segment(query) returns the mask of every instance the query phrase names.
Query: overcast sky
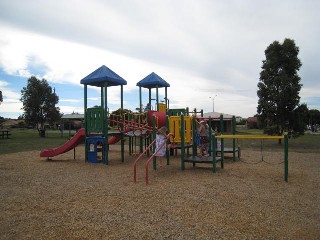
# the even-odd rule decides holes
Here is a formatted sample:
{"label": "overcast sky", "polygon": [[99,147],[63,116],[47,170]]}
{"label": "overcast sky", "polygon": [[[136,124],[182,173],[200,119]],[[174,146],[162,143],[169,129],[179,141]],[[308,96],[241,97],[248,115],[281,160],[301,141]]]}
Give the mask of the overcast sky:
{"label": "overcast sky", "polygon": [[[264,51],[275,39],[282,43],[285,38],[292,38],[300,49],[299,57],[303,64],[299,73],[303,86],[300,93],[301,103],[306,103],[310,109],[320,109],[320,72],[319,63],[320,19],[319,15],[320,1],[297,0],[267,1],[242,0],[237,1],[195,0],[111,0],[107,1],[99,0],[70,0],[66,1],[52,0],[31,0],[27,1],[9,0],[0,0],[0,88],[3,92],[4,101],[0,107],[0,116],[14,118],[21,114],[20,92],[31,75],[46,79],[60,97],[59,106],[63,113],[83,112],[83,87],[79,81],[103,64],[128,81],[128,85],[124,86],[124,107],[133,110],[139,105],[139,92],[136,83],[152,72],[156,73],[169,83],[168,94],[171,108],[196,108],[211,112],[214,104],[214,111],[245,117],[253,116],[256,112],[258,98],[256,93],[262,62],[265,58]],[[113,86],[109,91],[110,111],[119,108],[119,88]],[[93,101],[100,96],[98,89],[91,89],[90,96],[92,105],[100,103]],[[164,97],[164,89],[159,89],[160,97]],[[147,102],[147,93],[144,91],[143,102]]]}

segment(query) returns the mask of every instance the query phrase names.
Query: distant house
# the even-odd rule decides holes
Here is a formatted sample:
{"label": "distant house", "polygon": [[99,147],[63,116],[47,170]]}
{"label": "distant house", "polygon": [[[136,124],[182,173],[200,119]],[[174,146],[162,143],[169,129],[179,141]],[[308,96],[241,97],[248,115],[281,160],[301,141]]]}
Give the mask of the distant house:
{"label": "distant house", "polygon": [[[84,119],[84,114],[74,113],[70,114],[64,114],[62,117],[63,122],[66,123],[67,123],[68,127],[69,131],[71,129],[78,129],[82,127],[83,127]],[[67,127],[67,126],[64,126],[65,130]]]}
{"label": "distant house", "polygon": [[207,112],[209,113],[204,113],[203,116],[205,118],[212,118],[213,129],[218,130],[220,133],[220,116],[223,115],[224,124],[223,125],[224,133],[232,133],[232,121],[233,115],[216,112]]}
{"label": "distant house", "polygon": [[74,113],[70,114],[64,114],[62,117],[62,119],[71,119],[84,120],[84,114]]}
{"label": "distant house", "polygon": [[257,117],[249,117],[248,119],[247,117],[246,123],[246,127],[249,129],[257,129],[258,127],[258,121]]}
{"label": "distant house", "polygon": [[243,119],[241,116],[237,116],[235,117],[236,119],[236,123],[240,123]]}

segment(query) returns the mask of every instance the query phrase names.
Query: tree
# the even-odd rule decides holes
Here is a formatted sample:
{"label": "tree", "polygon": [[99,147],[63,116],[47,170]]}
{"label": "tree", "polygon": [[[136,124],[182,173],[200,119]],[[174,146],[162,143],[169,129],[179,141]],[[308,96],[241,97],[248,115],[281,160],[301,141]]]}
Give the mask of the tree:
{"label": "tree", "polygon": [[23,104],[23,108],[24,112],[22,117],[25,119],[26,123],[31,125],[34,127],[40,123],[40,129],[44,130],[44,124],[48,123],[52,125],[61,119],[60,109],[55,107],[59,100],[59,98],[52,90],[48,83],[45,79],[39,80],[33,76],[28,79],[27,87],[23,87],[21,91],[22,96],[20,100],[21,100]]}
{"label": "tree", "polygon": [[295,44],[294,40],[289,39],[285,39],[282,45],[277,41],[275,41],[269,45],[265,51],[266,58],[263,62],[259,81],[257,94],[259,98],[257,110],[259,122],[267,134],[283,134],[284,130],[293,131],[293,117],[294,111],[299,105],[300,98],[299,93],[302,86],[298,72],[302,64],[298,57],[299,49]]}
{"label": "tree", "polygon": [[302,104],[295,108],[292,115],[291,116],[290,123],[292,123],[291,125],[291,129],[294,137],[296,136],[303,135],[305,130],[308,123],[308,119],[309,111],[306,104]]}
{"label": "tree", "polygon": [[313,109],[309,110],[308,120],[308,124],[310,127],[312,131],[316,131],[318,129],[316,128],[320,126],[320,111],[316,109]]}

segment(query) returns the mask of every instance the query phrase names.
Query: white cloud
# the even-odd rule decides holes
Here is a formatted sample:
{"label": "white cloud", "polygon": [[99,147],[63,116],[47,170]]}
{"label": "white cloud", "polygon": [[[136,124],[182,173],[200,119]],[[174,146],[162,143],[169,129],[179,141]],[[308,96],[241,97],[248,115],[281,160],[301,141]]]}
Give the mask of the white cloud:
{"label": "white cloud", "polygon": [[5,81],[1,81],[0,79],[0,86],[2,93],[4,101],[5,99],[8,102],[15,102],[19,101],[19,100],[21,96],[20,92],[18,93],[10,87],[10,83],[9,83]]}
{"label": "white cloud", "polygon": [[14,90],[12,90],[9,83],[5,81],[0,80],[0,90],[2,91],[3,101],[0,105],[0,110],[1,116],[5,115],[7,113],[11,113],[9,114],[16,113],[16,117],[22,114],[21,107],[22,109],[22,103],[20,102],[20,98],[21,96],[19,91],[19,93]]}
{"label": "white cloud", "polygon": [[8,83],[5,81],[1,81],[0,79],[0,86],[1,88],[4,87],[8,86]]}
{"label": "white cloud", "polygon": [[[226,2],[200,0],[182,1],[143,1],[139,0],[127,1],[88,1],[80,3],[74,0],[62,2],[52,0],[28,2],[13,0],[0,2],[0,7],[3,11],[0,17],[0,66],[8,73],[27,77],[36,72],[37,76],[46,78],[50,83],[64,83],[78,85],[81,79],[102,65],[106,65],[129,82],[124,88],[125,102],[131,108],[138,106],[139,96],[133,101],[132,94],[137,92],[136,83],[149,74],[155,72],[171,84],[168,93],[171,105],[177,107],[202,108],[206,111],[212,111],[212,102],[208,97],[218,94],[215,103],[215,110],[245,117],[255,115],[257,100],[256,92],[260,69],[266,47],[275,40],[283,41],[286,37],[295,39],[296,43],[300,48],[303,65],[302,72],[304,86],[301,92],[302,98],[320,96],[314,89],[319,71],[316,64],[319,60],[318,41],[320,35],[318,26],[319,18],[319,3],[315,1],[290,0],[278,1],[272,0],[267,2],[237,1]],[[108,102],[115,108],[119,105],[120,91],[112,87],[108,93]],[[60,102],[64,104],[69,103],[77,107],[80,102],[73,102],[70,96],[60,96]],[[98,88],[92,98],[100,97]],[[161,88],[158,93],[163,97],[164,93]]]}
{"label": "white cloud", "polygon": [[61,99],[63,100],[59,100],[59,102],[63,102],[76,103],[83,102],[83,100],[75,99]]}
{"label": "white cloud", "polygon": [[79,107],[73,107],[64,105],[60,105],[59,107],[60,109],[60,113],[66,114],[75,112],[76,114],[76,112],[81,114],[82,113],[84,112],[84,109]]}

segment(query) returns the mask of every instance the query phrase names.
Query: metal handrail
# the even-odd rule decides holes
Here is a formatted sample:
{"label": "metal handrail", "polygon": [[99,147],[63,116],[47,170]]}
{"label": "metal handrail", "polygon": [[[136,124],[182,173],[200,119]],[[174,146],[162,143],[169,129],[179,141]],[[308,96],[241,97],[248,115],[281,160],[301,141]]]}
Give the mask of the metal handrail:
{"label": "metal handrail", "polygon": [[170,137],[171,136],[175,137],[174,136],[174,135],[170,133],[166,136],[166,141],[161,144],[158,148],[148,160],[147,159],[146,166],[146,177],[145,175],[146,184],[148,184],[148,167],[150,162],[158,151],[166,144],[166,142]]}
{"label": "metal handrail", "polygon": [[139,160],[140,160],[143,155],[152,147],[156,140],[155,138],[150,144],[138,157],[134,162],[134,182],[136,182],[136,165],[138,161]]}

